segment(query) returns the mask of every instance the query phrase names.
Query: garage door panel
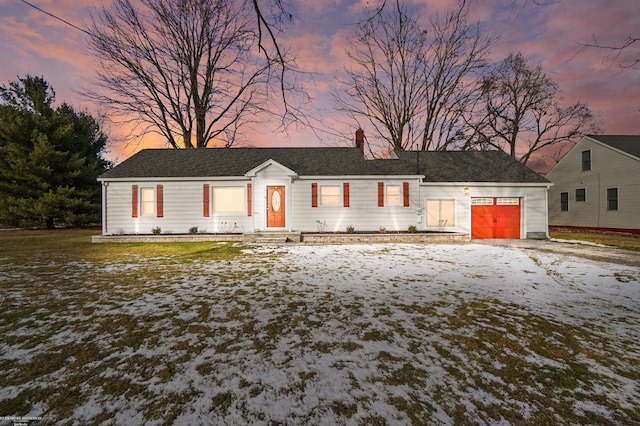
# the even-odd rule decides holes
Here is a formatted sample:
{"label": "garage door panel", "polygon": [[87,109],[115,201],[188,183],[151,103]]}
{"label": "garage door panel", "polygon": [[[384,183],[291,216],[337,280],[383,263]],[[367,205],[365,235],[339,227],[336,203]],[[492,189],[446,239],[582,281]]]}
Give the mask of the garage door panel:
{"label": "garage door panel", "polygon": [[472,200],[472,238],[477,239],[503,238],[512,239],[520,238],[521,217],[520,198],[477,198]]}

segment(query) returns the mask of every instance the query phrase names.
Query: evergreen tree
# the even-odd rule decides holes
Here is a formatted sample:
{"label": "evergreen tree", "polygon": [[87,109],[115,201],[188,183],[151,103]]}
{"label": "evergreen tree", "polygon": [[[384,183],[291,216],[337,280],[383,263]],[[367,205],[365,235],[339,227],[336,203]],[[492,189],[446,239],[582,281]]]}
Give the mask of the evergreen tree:
{"label": "evergreen tree", "polygon": [[63,104],[54,109],[55,92],[43,78],[27,76],[0,88],[0,224],[21,227],[41,227],[52,228],[57,225],[68,225],[77,226],[99,221],[100,215],[100,186],[95,179],[111,165],[102,158],[107,139],[96,120],[88,114],[75,111],[71,105]]}

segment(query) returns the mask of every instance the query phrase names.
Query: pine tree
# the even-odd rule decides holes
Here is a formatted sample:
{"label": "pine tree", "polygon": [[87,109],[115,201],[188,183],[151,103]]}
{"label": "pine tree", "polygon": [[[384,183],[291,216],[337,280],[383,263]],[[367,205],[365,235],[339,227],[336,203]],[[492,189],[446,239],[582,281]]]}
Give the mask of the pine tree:
{"label": "pine tree", "polygon": [[77,226],[99,221],[100,213],[100,187],[95,179],[110,166],[102,157],[107,139],[96,120],[88,114],[76,111],[67,103],[54,108],[55,93],[44,79],[27,75],[24,79],[0,87],[0,224],[11,226],[52,228],[57,225],[68,225]]}

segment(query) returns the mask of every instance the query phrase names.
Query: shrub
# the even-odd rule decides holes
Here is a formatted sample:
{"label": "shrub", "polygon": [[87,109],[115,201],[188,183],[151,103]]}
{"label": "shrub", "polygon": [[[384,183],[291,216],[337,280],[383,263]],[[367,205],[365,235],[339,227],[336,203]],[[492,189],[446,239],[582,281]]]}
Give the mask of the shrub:
{"label": "shrub", "polygon": [[159,227],[154,227],[156,228],[152,228],[152,234],[155,235],[159,235],[161,232],[161,228]]}
{"label": "shrub", "polygon": [[355,233],[355,227],[352,225],[348,225],[346,228],[346,232],[350,234]]}
{"label": "shrub", "polygon": [[194,226],[190,228],[189,231],[190,234],[196,234],[198,231],[198,227],[196,226]]}
{"label": "shrub", "polygon": [[408,232],[411,233],[416,233],[417,231],[417,227],[414,225],[410,225],[408,228]]}

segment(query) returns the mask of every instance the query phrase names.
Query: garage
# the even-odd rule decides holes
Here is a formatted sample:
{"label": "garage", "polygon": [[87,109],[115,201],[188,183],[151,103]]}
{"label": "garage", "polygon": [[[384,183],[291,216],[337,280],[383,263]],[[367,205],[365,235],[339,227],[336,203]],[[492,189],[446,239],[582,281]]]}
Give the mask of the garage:
{"label": "garage", "polygon": [[521,203],[520,198],[510,197],[495,198],[481,197],[471,199],[472,222],[471,225],[473,239],[489,239],[493,238],[518,239],[521,237]]}

